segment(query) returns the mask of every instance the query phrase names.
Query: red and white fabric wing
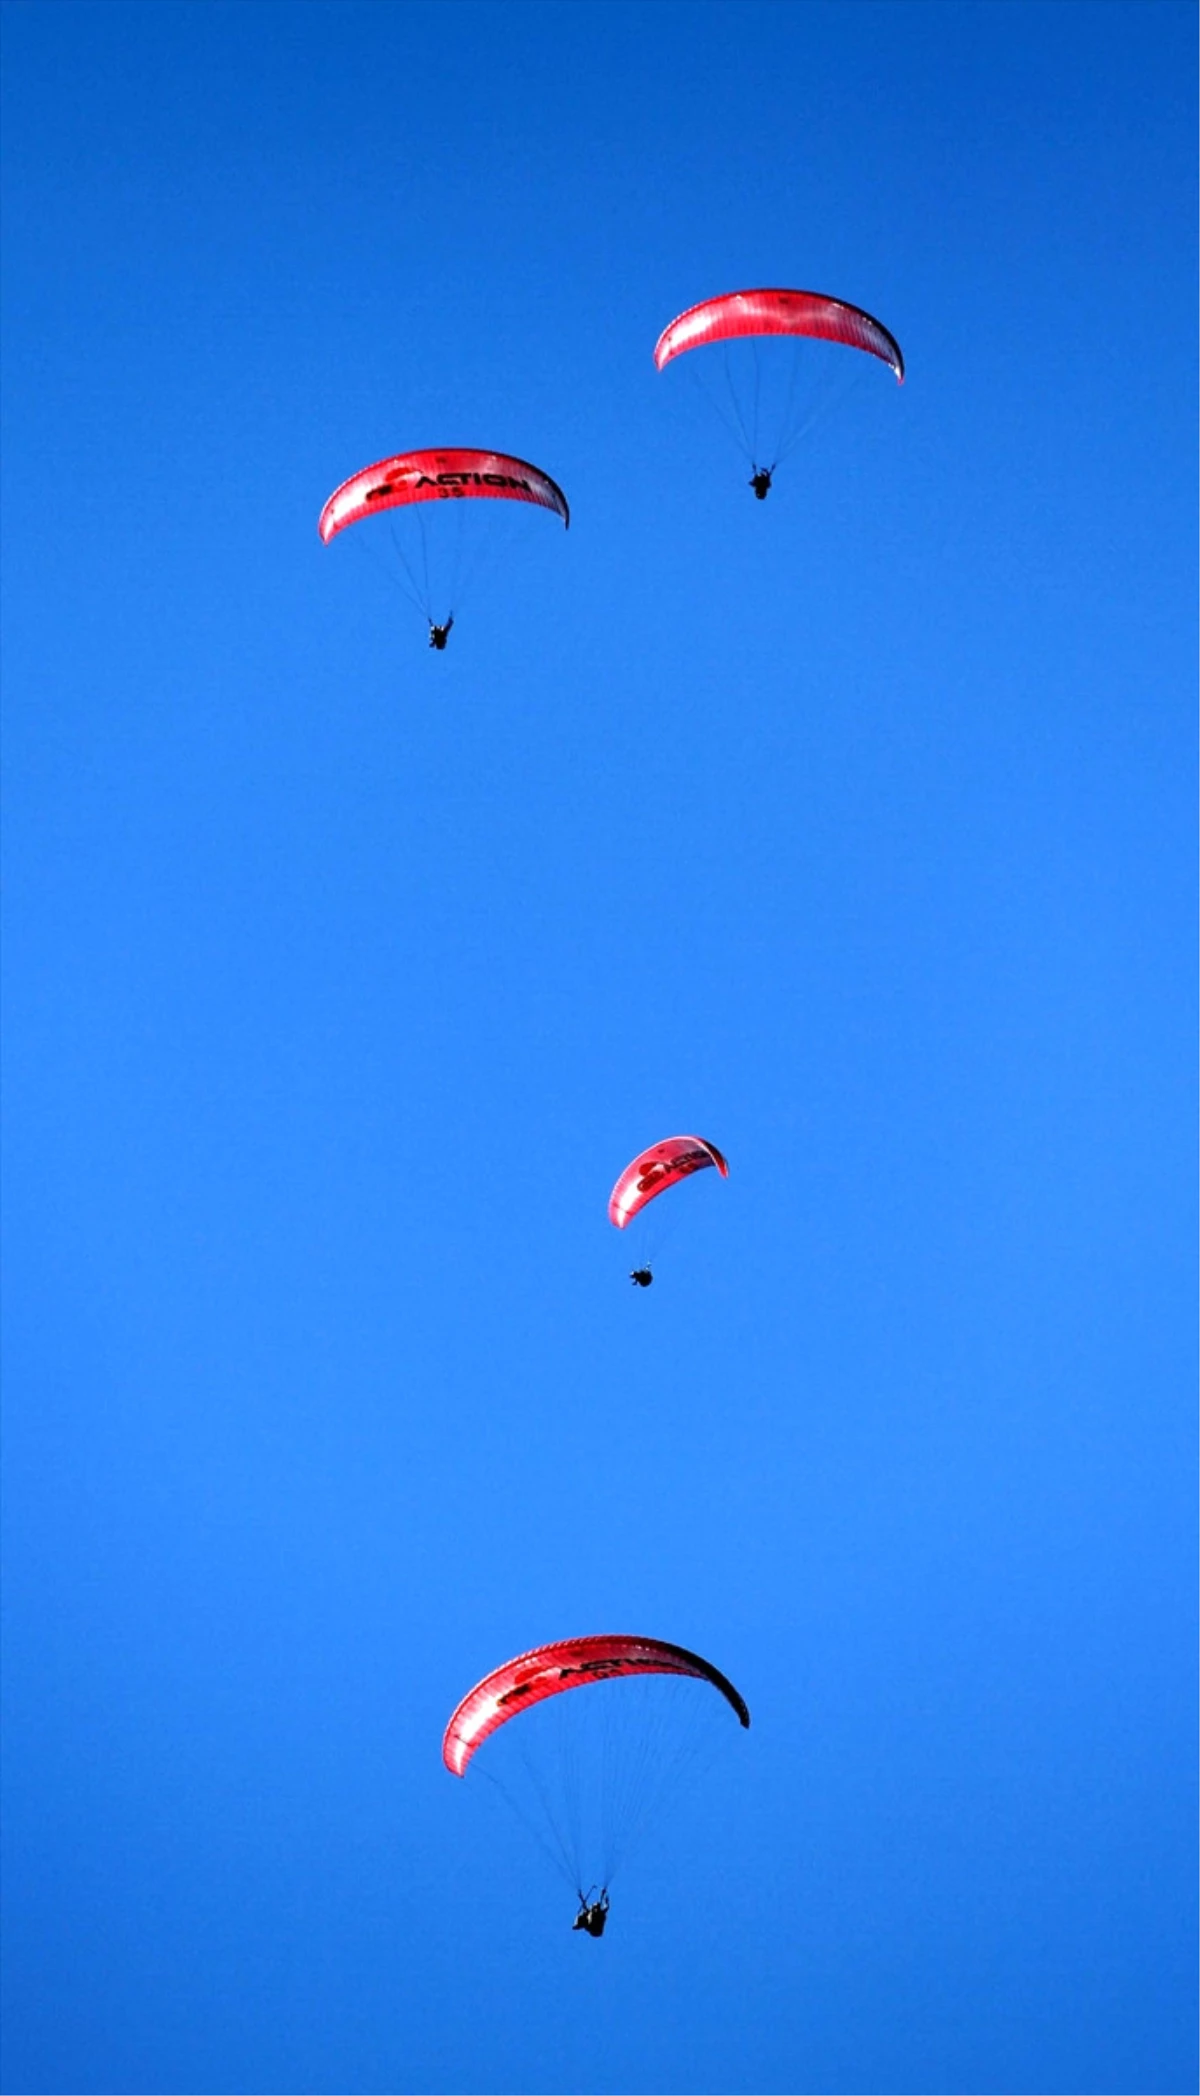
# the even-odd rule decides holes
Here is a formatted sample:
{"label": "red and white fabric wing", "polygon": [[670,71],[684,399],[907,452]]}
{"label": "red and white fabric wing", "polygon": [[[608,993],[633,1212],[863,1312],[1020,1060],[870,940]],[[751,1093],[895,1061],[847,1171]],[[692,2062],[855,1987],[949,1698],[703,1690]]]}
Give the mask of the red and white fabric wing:
{"label": "red and white fabric wing", "polygon": [[331,495],[321,511],[318,529],[325,544],[346,527],[375,512],[421,502],[473,498],[520,500],[553,511],[569,526],[569,508],[565,495],[555,482],[539,468],[511,455],[469,449],[454,448],[411,452],[387,458],[356,472]]}
{"label": "red and white fabric wing", "polygon": [[658,370],[685,351],[708,344],[754,336],[795,335],[837,342],[874,354],[890,367],[901,384],[904,379],[904,360],[899,345],[887,329],[863,309],[831,297],[800,290],[764,289],[735,292],[704,301],[680,315],[661,333],[653,356]]}
{"label": "red and white fabric wing", "polygon": [[516,1657],[486,1676],[462,1700],[450,1719],[443,1740],[443,1763],[452,1774],[462,1776],[475,1752],[501,1726],[534,1704],[573,1689],[602,1682],[649,1674],[685,1676],[710,1682],[728,1702],[744,1728],[750,1725],[750,1714],[743,1698],[724,1675],[706,1660],[687,1649],[662,1640],[618,1635],[594,1635],[547,1644]]}
{"label": "red and white fabric wing", "polygon": [[729,1164],[715,1145],[694,1134],[663,1139],[642,1152],[623,1171],[612,1191],[608,1206],[609,1219],[618,1228],[624,1228],[648,1202],[669,1187],[699,1170],[715,1166],[723,1178],[729,1175]]}

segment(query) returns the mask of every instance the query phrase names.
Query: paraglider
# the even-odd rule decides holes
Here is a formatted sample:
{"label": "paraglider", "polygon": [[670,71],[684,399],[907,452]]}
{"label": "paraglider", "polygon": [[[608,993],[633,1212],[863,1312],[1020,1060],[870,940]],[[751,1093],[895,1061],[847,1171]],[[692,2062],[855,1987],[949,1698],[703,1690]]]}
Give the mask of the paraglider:
{"label": "paraglider", "polygon": [[[729,1175],[728,1162],[715,1145],[698,1136],[684,1135],[663,1139],[637,1155],[620,1175],[609,1199],[607,1215],[616,1228],[623,1229],[657,1195],[700,1170],[714,1166],[723,1178]],[[647,1288],[653,1284],[653,1273],[649,1258],[644,1258],[630,1273],[630,1281],[636,1287]]]}
{"label": "paraglider", "polygon": [[[609,1916],[611,1880],[629,1839],[664,1793],[677,1788],[686,1769],[712,1748],[708,1719],[725,1702],[745,1729],[750,1725],[749,1709],[736,1687],[710,1662],[689,1649],[664,1640],[624,1635],[593,1635],[551,1643],[521,1654],[489,1673],[460,1701],[445,1730],[442,1749],[444,1765],[453,1775],[463,1777],[480,1749],[518,1718],[519,1746],[501,1774],[493,1747],[487,1758],[491,1779],[561,1873],[570,1880],[579,1904],[571,1927],[599,1939]],[[571,1690],[625,1682],[619,1705],[578,1704]],[[543,1705],[543,1717],[562,1716],[564,1702],[575,1725],[569,1735],[531,1717]],[[602,1871],[584,1873],[583,1858],[585,1849],[599,1849]]]}
{"label": "paraglider", "polygon": [[398,533],[392,541],[405,579],[400,586],[428,623],[430,649],[444,652],[470,572],[478,567],[482,545],[467,545],[457,523],[439,549],[426,527],[427,505],[481,501],[525,504],[551,511],[569,528],[569,504],[558,483],[538,467],[509,454],[463,448],[447,448],[394,455],[358,471],[334,491],[321,511],[318,528],[325,545],[348,527],[385,511],[400,513],[392,522],[407,521],[412,533],[407,552]]}
{"label": "paraglider", "polygon": [[[734,292],[704,301],[681,314],[664,329],[655,346],[654,359],[658,372],[686,351],[726,344],[725,377],[727,399],[709,396],[753,468],[749,484],[757,500],[765,501],[776,470],[815,418],[818,405],[802,381],[799,344],[831,343],[863,351],[887,364],[901,384],[905,375],[904,359],[896,339],[884,325],[860,307],[822,294],[790,289],[759,289]],[[791,351],[772,388],[771,375],[760,365],[756,343],[765,338],[791,338]],[[728,345],[749,344],[750,360],[738,376],[729,360]]]}

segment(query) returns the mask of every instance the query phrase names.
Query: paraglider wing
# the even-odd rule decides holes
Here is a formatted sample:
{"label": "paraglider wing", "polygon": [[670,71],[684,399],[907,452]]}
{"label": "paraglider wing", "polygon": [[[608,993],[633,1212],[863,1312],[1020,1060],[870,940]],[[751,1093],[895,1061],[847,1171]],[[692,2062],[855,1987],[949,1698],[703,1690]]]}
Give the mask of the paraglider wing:
{"label": "paraglider wing", "polygon": [[834,341],[871,353],[890,366],[900,384],[904,379],[904,360],[899,345],[888,330],[863,309],[823,295],[799,290],[765,289],[736,292],[702,302],[677,317],[660,335],[653,356],[659,372],[676,356],[698,346],[752,336],[791,335]]}
{"label": "paraglider wing", "polygon": [[393,456],[360,470],[341,485],[326,502],[319,518],[319,534],[325,544],[349,525],[378,511],[429,501],[469,498],[509,499],[533,504],[554,511],[569,527],[569,507],[564,493],[546,473],[525,461],[509,455],[469,449],[455,448],[419,451]]}
{"label": "paraglider wing", "polygon": [[671,1185],[705,1167],[715,1166],[723,1177],[729,1177],[728,1163],[716,1146],[697,1136],[687,1135],[668,1138],[654,1144],[637,1156],[620,1176],[611,1194],[608,1206],[609,1219],[617,1228],[623,1228],[653,1198]]}
{"label": "paraglider wing", "polygon": [[749,1708],[731,1682],[706,1660],[689,1650],[661,1640],[613,1635],[596,1635],[549,1644],[516,1657],[484,1678],[461,1702],[448,1723],[443,1741],[443,1761],[450,1772],[461,1777],[478,1747],[509,1720],[532,1705],[572,1689],[604,1681],[649,1674],[686,1676],[711,1683],[731,1706],[743,1727],[750,1726]]}

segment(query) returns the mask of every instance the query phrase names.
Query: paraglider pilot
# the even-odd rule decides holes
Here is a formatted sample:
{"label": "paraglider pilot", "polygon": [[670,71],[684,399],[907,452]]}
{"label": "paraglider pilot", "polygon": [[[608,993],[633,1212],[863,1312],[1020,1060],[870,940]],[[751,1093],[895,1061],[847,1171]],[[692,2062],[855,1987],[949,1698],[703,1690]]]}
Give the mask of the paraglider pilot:
{"label": "paraglider pilot", "polygon": [[642,1288],[652,1285],[653,1278],[652,1271],[647,1265],[630,1271],[630,1279],[632,1284]]}
{"label": "paraglider pilot", "polygon": [[758,500],[765,500],[772,484],[772,472],[767,469],[756,469],[749,482]]}
{"label": "paraglider pilot", "polygon": [[596,1900],[590,1900],[581,1891],[579,1910],[572,1924],[573,1930],[583,1930],[596,1939],[603,1935],[610,1904],[607,1889],[602,1889]]}
{"label": "paraglider pilot", "polygon": [[449,635],[454,623],[454,618],[452,613],[443,624],[430,621],[430,629],[429,646],[441,652],[445,649]]}

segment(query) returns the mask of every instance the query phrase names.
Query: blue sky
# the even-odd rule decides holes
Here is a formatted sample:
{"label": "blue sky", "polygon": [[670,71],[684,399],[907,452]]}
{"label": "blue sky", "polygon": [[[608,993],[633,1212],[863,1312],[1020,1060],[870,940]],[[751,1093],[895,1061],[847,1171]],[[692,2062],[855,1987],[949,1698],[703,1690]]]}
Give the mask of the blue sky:
{"label": "blue sky", "polygon": [[[1174,2091],[1194,2085],[1194,12],[1158,5],[5,5],[5,2087],[33,2091]],[[570,1934],[570,1898],[482,1791],[441,1768],[441,1727],[479,1674],[544,1638],[616,1628],[703,1650],[746,1694],[754,1727],[627,1865],[603,1945]],[[899,336],[909,382],[872,368],[755,504],[722,428],[650,361],[659,328],[697,298],[749,283],[800,284],[862,302]],[[435,442],[491,444],[539,461],[571,497],[571,533],[538,516],[484,579],[441,658],[380,567],[315,532],[327,493],[370,458]],[[655,1136],[697,1128],[733,1167],[692,1183],[652,1291],[633,1291],[604,1203],[619,1168]]]}

